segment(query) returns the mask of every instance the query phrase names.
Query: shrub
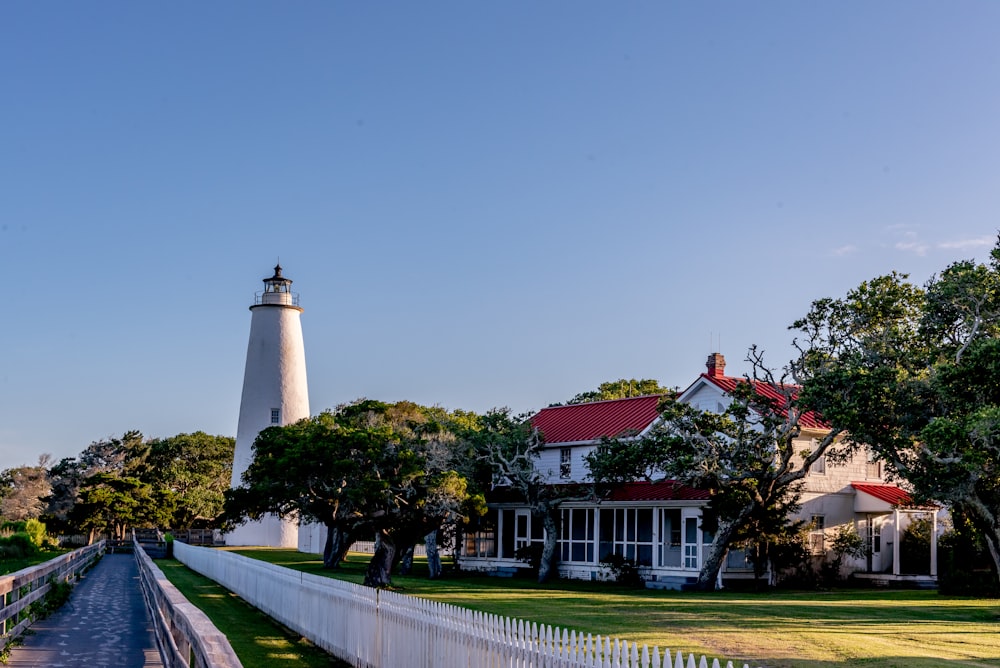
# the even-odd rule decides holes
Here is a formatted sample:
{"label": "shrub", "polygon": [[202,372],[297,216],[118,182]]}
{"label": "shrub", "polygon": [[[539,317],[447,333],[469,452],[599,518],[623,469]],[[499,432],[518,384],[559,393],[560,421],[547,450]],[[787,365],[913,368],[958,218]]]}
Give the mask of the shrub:
{"label": "shrub", "polygon": [[74,585],[66,581],[59,581],[54,576],[49,579],[50,588],[43,599],[33,602],[29,607],[29,613],[33,620],[38,620],[45,619],[62,606],[69,599]]}
{"label": "shrub", "polygon": [[0,557],[13,559],[29,557],[38,553],[38,548],[27,533],[23,532],[19,532],[4,537],[0,537]]}
{"label": "shrub", "polygon": [[957,513],[953,513],[954,529],[942,535],[938,543],[939,567],[939,590],[941,594],[952,595],[989,596],[1000,596],[996,576],[993,571],[993,562],[981,533]]}
{"label": "shrub", "polygon": [[645,569],[637,564],[633,559],[627,558],[618,553],[612,553],[602,558],[600,561],[601,566],[610,571],[612,576],[617,583],[628,586],[637,587],[643,587],[646,580],[645,573]]}
{"label": "shrub", "polygon": [[823,579],[829,584],[835,584],[843,579],[842,568],[845,558],[859,559],[865,556],[867,548],[864,540],[857,532],[853,524],[847,524],[839,526],[832,541],[830,553],[832,556],[822,566]]}
{"label": "shrub", "polygon": [[515,558],[522,562],[531,565],[530,573],[533,577],[537,576],[540,567],[543,549],[543,545],[539,543],[528,543],[515,551]]}
{"label": "shrub", "polygon": [[48,538],[45,524],[36,519],[29,519],[24,523],[25,527],[24,531],[29,537],[34,545],[38,548],[46,548],[51,542]]}
{"label": "shrub", "polygon": [[900,564],[901,572],[905,574],[930,574],[930,554],[932,523],[930,518],[921,517],[911,521],[904,531],[900,539]]}
{"label": "shrub", "polygon": [[9,533],[22,533],[26,531],[26,521],[4,521],[0,526],[0,532]]}

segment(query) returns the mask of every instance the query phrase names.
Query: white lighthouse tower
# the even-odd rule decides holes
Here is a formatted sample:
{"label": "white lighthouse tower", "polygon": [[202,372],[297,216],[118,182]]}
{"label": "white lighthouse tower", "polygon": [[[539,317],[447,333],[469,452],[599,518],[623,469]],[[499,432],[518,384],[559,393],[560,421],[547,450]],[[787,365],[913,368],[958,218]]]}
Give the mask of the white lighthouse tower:
{"label": "white lighthouse tower", "polygon": [[[232,476],[232,487],[242,486],[241,477],[253,460],[252,446],[260,431],[273,425],[287,425],[310,416],[304,348],[300,316],[303,310],[298,304],[298,295],[290,291],[292,280],[282,276],[282,268],[277,264],[272,277],[264,279],[264,291],[256,294],[254,303],[250,308],[252,315],[237,433]],[[247,522],[225,536],[227,545],[246,546],[296,547],[298,530],[295,520],[269,515],[260,520]]]}

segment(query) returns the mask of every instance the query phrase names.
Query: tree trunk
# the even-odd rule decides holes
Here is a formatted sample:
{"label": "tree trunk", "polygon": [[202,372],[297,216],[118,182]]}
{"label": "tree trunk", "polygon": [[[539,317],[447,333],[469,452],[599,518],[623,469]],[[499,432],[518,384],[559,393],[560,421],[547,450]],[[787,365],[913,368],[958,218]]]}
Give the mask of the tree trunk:
{"label": "tree trunk", "polygon": [[323,556],[323,568],[328,569],[338,569],[341,562],[348,551],[352,543],[349,532],[336,526],[328,524]]}
{"label": "tree trunk", "polygon": [[396,545],[394,540],[388,532],[380,531],[377,536],[379,538],[375,552],[368,566],[363,584],[370,587],[383,588],[391,586],[391,570],[396,552]]}
{"label": "tree trunk", "polygon": [[538,575],[538,584],[545,583],[555,571],[558,561],[558,542],[560,518],[560,511],[557,505],[556,507],[547,508],[542,517],[543,525],[545,531],[544,540]]}
{"label": "tree trunk", "polygon": [[702,566],[695,586],[696,590],[709,591],[716,589],[719,576],[722,566],[733,536],[737,530],[751,514],[753,508],[749,506],[742,509],[739,514],[734,520],[726,522],[720,521],[712,543],[703,558]]}
{"label": "tree trunk", "polygon": [[412,571],[412,567],[415,545],[411,543],[401,553],[397,570],[400,575],[410,575]]}
{"label": "tree trunk", "polygon": [[427,560],[429,575],[429,579],[436,579],[441,576],[442,569],[440,556],[437,543],[438,530],[436,529],[425,535],[425,543]]}

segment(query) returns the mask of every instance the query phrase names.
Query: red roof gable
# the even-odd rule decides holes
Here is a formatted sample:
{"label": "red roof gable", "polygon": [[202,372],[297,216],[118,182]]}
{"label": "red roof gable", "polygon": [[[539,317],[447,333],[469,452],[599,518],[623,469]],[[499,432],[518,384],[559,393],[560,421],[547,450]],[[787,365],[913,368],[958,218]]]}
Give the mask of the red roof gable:
{"label": "red roof gable", "polygon": [[639,397],[552,407],[540,410],[531,420],[532,425],[541,431],[546,444],[570,443],[596,441],[603,437],[613,437],[628,433],[637,433],[647,428],[659,415],[657,408],[661,395],[648,395]]}
{"label": "red roof gable", "polygon": [[[700,377],[714,384],[727,393],[731,393],[739,383],[753,382],[756,392],[763,397],[781,403],[785,402],[785,396],[778,388],[785,390],[791,389],[793,398],[797,397],[798,386],[777,386],[760,381],[749,381],[745,378],[738,378],[727,376],[714,376],[703,372]],[[804,428],[827,429],[831,427],[826,423],[813,411],[808,411],[800,416],[799,425]]]}
{"label": "red roof gable", "polygon": [[706,500],[710,499],[710,493],[706,490],[695,489],[672,480],[649,482],[642,481],[622,484],[617,486],[606,496],[604,500],[621,502],[636,501],[692,500]]}
{"label": "red roof gable", "polygon": [[893,506],[910,508],[914,507],[912,498],[908,492],[894,485],[878,484],[872,484],[853,482],[851,484],[854,489],[870,495]]}

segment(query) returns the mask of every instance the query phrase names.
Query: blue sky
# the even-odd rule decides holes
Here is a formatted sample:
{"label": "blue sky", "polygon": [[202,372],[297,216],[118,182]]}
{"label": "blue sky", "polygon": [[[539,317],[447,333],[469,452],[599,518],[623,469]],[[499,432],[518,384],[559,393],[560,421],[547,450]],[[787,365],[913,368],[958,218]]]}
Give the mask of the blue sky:
{"label": "blue sky", "polygon": [[790,357],[790,325],[817,298],[840,295],[863,280],[898,269],[920,283],[956,259],[986,258],[1000,228],[1000,39],[1000,3],[897,2],[342,2],[0,3],[0,262],[7,277],[0,331],[0,468],[35,462],[41,453],[73,457],[91,442],[137,428],[150,437],[196,431],[235,435],[252,298],[278,258],[301,295],[312,412],[361,396],[483,411],[495,406],[534,410],[619,377],[651,377],[683,387],[702,371],[707,354],[719,348],[737,375],[749,345],[759,344],[777,366]]}

